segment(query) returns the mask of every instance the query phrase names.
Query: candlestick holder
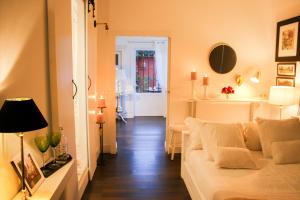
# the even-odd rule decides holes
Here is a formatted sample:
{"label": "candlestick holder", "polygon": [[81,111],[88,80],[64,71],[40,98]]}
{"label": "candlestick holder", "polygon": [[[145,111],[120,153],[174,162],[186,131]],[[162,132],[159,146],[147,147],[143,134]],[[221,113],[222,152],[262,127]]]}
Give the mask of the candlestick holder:
{"label": "candlestick holder", "polygon": [[107,107],[97,107],[100,108],[101,113],[103,113],[103,109]]}
{"label": "candlestick holder", "polygon": [[100,122],[96,124],[99,124],[100,140],[100,162],[101,163],[97,162],[98,167],[99,165],[103,166],[105,165],[104,154],[103,144],[104,138],[103,130],[103,126],[105,122]]}
{"label": "candlestick holder", "polygon": [[192,99],[195,99],[196,97],[194,85],[195,85],[195,80],[190,81],[192,82],[192,86],[191,93]]}
{"label": "candlestick holder", "polygon": [[204,85],[203,88],[204,90],[203,95],[203,99],[208,99],[207,95],[207,91],[208,85]]}

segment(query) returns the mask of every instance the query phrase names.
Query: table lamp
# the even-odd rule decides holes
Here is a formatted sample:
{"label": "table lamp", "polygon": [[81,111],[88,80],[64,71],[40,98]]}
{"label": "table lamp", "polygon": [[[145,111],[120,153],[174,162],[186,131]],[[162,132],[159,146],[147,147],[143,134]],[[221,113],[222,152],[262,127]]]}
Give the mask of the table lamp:
{"label": "table lamp", "polygon": [[280,120],[282,117],[282,110],[283,106],[286,106],[294,104],[294,87],[286,86],[273,86],[270,88],[269,99],[269,103],[274,105],[278,105],[280,108]]}
{"label": "table lamp", "polygon": [[21,162],[22,170],[21,168],[22,174],[21,173],[22,181],[21,179],[22,187],[22,192],[24,195],[24,199],[26,199],[25,178],[24,152],[23,145],[23,137],[25,132],[36,130],[46,127],[48,124],[44,118],[42,114],[34,102],[32,98],[15,98],[13,99],[6,99],[0,111],[0,133],[17,133],[20,138],[21,150]]}

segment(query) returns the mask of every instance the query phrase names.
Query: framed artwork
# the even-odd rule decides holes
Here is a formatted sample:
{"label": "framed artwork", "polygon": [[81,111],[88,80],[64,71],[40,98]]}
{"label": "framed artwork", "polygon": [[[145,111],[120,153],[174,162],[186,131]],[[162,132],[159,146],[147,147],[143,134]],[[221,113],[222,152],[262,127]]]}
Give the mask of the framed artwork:
{"label": "framed artwork", "polygon": [[295,87],[295,80],[294,78],[282,77],[277,77],[276,80],[276,85],[279,86],[290,86]]}
{"label": "framed artwork", "polygon": [[277,24],[276,45],[276,50],[275,61],[279,62],[284,61],[299,61],[300,59],[300,30],[299,26],[300,22],[300,16],[298,16],[293,18],[278,22]]}
{"label": "framed artwork", "polygon": [[296,75],[296,63],[278,63],[277,66],[277,75],[280,76],[290,76],[295,77]]}
{"label": "framed artwork", "polygon": [[[25,185],[28,190],[29,194],[32,195],[39,187],[43,182],[45,179],[42,172],[36,162],[33,156],[29,153],[24,153],[25,176]],[[17,155],[11,162],[19,177],[21,178],[22,171],[21,159],[21,155]]]}

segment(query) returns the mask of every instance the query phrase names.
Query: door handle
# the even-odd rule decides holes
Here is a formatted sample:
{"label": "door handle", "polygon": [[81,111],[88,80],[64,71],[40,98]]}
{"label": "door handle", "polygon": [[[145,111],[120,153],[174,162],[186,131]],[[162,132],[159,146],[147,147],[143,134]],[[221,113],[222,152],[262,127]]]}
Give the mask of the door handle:
{"label": "door handle", "polygon": [[77,85],[76,84],[72,78],[72,82],[75,87],[75,93],[73,95],[73,99],[74,99],[78,91]]}
{"label": "door handle", "polygon": [[89,83],[88,86],[88,92],[89,90],[90,89],[92,85],[92,81],[89,75],[88,76]]}

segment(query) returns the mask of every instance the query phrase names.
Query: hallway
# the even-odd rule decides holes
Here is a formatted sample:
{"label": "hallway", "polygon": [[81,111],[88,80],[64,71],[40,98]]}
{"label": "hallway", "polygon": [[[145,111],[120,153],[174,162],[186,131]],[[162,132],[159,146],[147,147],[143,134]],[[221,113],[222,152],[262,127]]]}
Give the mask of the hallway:
{"label": "hallway", "polygon": [[165,119],[162,117],[136,117],[133,119],[129,119],[127,124],[117,122],[117,130],[118,152],[117,156],[105,156],[106,161],[105,166],[98,166],[95,173],[93,181],[89,183],[84,194],[82,199],[87,200],[94,200],[98,199],[105,200],[189,200],[190,198],[186,188],[180,176],[180,156],[176,154],[174,161],[171,161],[164,150],[165,130]]}

